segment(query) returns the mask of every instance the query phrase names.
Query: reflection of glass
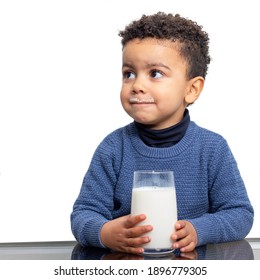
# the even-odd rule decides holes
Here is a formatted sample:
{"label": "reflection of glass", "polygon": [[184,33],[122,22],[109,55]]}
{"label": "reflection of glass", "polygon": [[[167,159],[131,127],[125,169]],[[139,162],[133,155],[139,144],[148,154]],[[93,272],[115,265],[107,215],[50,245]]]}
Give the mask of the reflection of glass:
{"label": "reflection of glass", "polygon": [[[208,260],[253,260],[254,256],[252,248],[249,243],[245,240],[238,241],[230,242],[214,244],[210,244],[198,247],[193,251],[185,254],[185,256],[181,256],[179,250],[175,250],[174,253],[169,254],[163,258],[159,255],[154,255],[152,259],[162,260],[168,259],[177,260],[189,259]],[[146,255],[143,256],[124,253],[114,252],[106,248],[84,247],[78,244],[74,248],[71,257],[72,260],[105,260],[103,259],[112,260],[141,260],[145,259],[148,260],[152,258]]]}
{"label": "reflection of glass", "polygon": [[170,237],[174,230],[174,225],[177,220],[177,210],[175,189],[173,171],[135,171],[134,174],[132,194],[131,215],[144,214],[146,215],[147,219],[138,225],[148,224],[153,226],[153,230],[145,235],[150,236],[151,240],[150,242],[143,245],[144,250],[144,254],[165,254],[173,251],[172,246],[172,241]]}

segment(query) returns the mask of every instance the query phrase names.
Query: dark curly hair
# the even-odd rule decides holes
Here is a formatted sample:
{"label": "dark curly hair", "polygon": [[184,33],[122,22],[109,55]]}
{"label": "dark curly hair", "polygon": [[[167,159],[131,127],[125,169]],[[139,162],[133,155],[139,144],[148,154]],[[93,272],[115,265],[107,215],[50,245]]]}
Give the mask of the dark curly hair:
{"label": "dark curly hair", "polygon": [[153,15],[144,15],[138,20],[136,20],[127,25],[124,30],[120,31],[118,35],[123,38],[121,41],[123,48],[128,41],[138,38],[138,39],[151,38],[174,41],[178,43],[181,56],[186,60],[188,65],[187,74],[187,78],[190,79],[199,76],[206,77],[208,66],[210,62],[209,49],[209,38],[207,33],[202,30],[202,26],[199,26],[196,22],[182,17],[178,14],[175,15],[171,14],[166,14],[162,12],[159,12]]}

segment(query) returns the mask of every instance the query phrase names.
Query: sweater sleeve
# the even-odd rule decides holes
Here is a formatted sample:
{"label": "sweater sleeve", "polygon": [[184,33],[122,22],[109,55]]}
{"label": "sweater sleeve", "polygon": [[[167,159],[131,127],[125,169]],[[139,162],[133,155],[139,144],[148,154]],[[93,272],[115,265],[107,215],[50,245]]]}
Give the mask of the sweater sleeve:
{"label": "sweater sleeve", "polygon": [[253,222],[254,213],[253,208],[249,200],[245,186],[240,174],[236,161],[226,141],[223,138],[220,144],[216,147],[213,158],[209,164],[209,189],[210,211],[200,217],[190,220],[197,232],[198,238],[198,245],[202,245],[210,243],[228,242],[245,238],[251,229]]}
{"label": "sweater sleeve", "polygon": [[113,144],[106,137],[97,148],[94,154],[87,172],[84,178],[79,195],[74,204],[71,216],[71,225],[72,231],[77,241],[84,246],[89,246],[104,247],[100,239],[100,231],[104,223],[112,219],[111,213],[114,206],[113,203],[113,191],[116,181],[116,177],[113,165]]}

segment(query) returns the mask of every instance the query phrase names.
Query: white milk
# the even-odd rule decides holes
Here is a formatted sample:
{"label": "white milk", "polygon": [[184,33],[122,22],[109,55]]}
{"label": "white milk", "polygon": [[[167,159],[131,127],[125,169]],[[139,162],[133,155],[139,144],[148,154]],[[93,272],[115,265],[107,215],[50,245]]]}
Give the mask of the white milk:
{"label": "white milk", "polygon": [[138,225],[152,225],[154,230],[144,235],[150,235],[151,241],[143,246],[143,248],[148,249],[153,249],[157,251],[161,250],[170,249],[172,248],[172,242],[170,238],[171,235],[174,231],[174,225],[177,220],[177,212],[176,197],[175,188],[171,187],[141,187],[137,188],[133,188],[132,193],[131,215],[144,214],[146,215],[147,219]]}

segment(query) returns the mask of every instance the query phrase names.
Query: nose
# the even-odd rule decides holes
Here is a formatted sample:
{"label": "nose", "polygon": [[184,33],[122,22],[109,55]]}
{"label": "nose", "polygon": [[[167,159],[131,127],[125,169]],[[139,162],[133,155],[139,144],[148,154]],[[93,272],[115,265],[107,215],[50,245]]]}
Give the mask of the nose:
{"label": "nose", "polygon": [[141,77],[137,77],[133,83],[132,86],[132,92],[133,94],[144,93],[146,92],[144,79]]}

